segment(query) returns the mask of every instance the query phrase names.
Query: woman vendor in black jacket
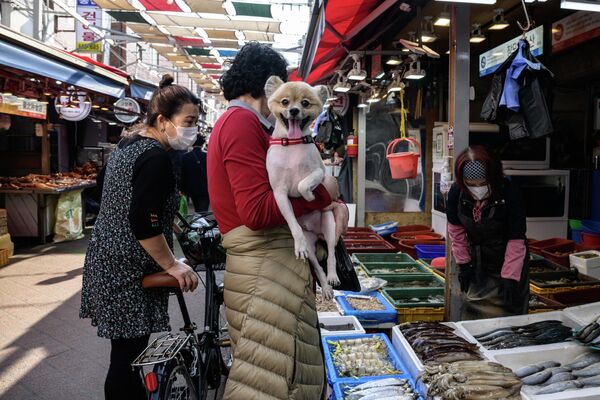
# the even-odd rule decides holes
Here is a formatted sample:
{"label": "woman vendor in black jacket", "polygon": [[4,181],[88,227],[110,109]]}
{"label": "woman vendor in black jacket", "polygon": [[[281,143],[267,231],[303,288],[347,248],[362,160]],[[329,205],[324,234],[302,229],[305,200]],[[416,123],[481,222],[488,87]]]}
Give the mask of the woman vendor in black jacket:
{"label": "woman vendor in black jacket", "polygon": [[457,264],[458,278],[463,296],[463,304],[461,308],[461,319],[466,320],[526,314],[528,310],[529,290],[528,262],[529,258],[526,235],[526,218],[525,211],[518,189],[503,175],[500,161],[492,157],[483,147],[472,146],[461,153],[457,158],[455,171],[456,181],[449,191],[447,216],[449,235],[452,241],[452,251],[453,261]]}

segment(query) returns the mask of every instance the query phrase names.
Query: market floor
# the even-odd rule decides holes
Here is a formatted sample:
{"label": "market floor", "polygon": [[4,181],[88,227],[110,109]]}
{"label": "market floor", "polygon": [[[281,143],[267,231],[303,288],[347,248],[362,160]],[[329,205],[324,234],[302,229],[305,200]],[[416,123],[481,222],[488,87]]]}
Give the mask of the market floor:
{"label": "market floor", "polygon": [[[36,399],[51,400],[86,400],[103,399],[103,385],[108,365],[109,341],[96,337],[96,331],[87,320],[79,320],[78,313],[80,302],[81,276],[88,236],[84,240],[35,247],[18,251],[7,266],[0,268],[0,400]],[[203,290],[187,295],[189,311],[195,321],[201,321],[204,308]],[[172,327],[177,330],[182,326],[175,297],[170,304]]]}

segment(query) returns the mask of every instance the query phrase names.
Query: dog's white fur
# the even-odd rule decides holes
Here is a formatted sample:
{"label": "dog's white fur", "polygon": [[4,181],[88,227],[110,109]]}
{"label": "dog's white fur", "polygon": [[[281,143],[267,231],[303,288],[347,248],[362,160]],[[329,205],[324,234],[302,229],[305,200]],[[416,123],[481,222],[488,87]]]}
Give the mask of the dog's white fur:
{"label": "dog's white fur", "polygon": [[[302,197],[308,201],[314,200],[313,190],[324,181],[325,168],[319,152],[313,143],[284,146],[274,145],[270,147],[267,154],[266,163],[270,184],[273,190],[277,204],[289,227],[294,238],[295,254],[297,258],[308,259],[316,275],[325,298],[330,299],[333,295],[332,285],[339,285],[339,279],[336,272],[335,245],[335,221],[332,211],[317,211],[296,219],[289,197]],[[265,89],[269,104],[269,109],[277,118],[272,138],[287,138],[289,121],[295,119],[301,128],[303,137],[311,135],[309,125],[319,114],[327,97],[327,88],[322,86],[314,88],[303,82],[293,82],[285,83],[278,77],[272,75],[267,82]],[[326,277],[317,260],[315,248],[318,235],[322,235],[327,243],[328,252]],[[283,99],[287,100],[286,104],[282,104]],[[306,106],[309,101],[311,106]]]}

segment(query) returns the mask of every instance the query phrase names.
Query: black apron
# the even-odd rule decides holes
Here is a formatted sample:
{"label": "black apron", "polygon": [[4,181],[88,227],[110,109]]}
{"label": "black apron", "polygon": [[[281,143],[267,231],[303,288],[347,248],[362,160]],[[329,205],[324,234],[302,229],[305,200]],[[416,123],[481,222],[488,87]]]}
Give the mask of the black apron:
{"label": "black apron", "polygon": [[475,222],[472,213],[475,202],[462,193],[459,198],[458,217],[466,231],[471,253],[472,264],[476,272],[476,280],[470,284],[468,292],[463,294],[463,304],[461,308],[461,320],[468,320],[526,314],[528,310],[529,293],[528,252],[526,254],[520,280],[518,284],[518,293],[513,303],[509,305],[504,304],[501,288],[501,271],[504,263],[507,244],[506,225],[507,205],[505,199],[491,200],[482,209],[482,216],[480,222]]}

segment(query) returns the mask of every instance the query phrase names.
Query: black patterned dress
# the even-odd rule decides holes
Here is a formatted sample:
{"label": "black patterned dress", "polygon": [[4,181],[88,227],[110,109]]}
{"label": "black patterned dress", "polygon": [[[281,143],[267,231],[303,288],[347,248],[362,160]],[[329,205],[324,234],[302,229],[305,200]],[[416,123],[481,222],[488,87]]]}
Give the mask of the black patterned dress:
{"label": "black patterned dress", "polygon": [[[134,234],[128,217],[132,198],[134,167],[137,159],[149,150],[162,147],[156,140],[143,138],[125,146],[119,146],[112,154],[107,164],[103,183],[101,208],[88,247],[84,266],[80,318],[91,318],[92,325],[98,327],[98,336],[111,339],[142,337],[151,333],[169,330],[168,303],[168,293],[161,289],[144,290],[141,286],[141,281],[144,275],[161,271],[161,267],[156,263],[140,245]],[[173,245],[173,235],[172,226],[179,199],[176,187],[172,194],[168,196],[165,209],[159,217],[163,232],[171,249]]]}

